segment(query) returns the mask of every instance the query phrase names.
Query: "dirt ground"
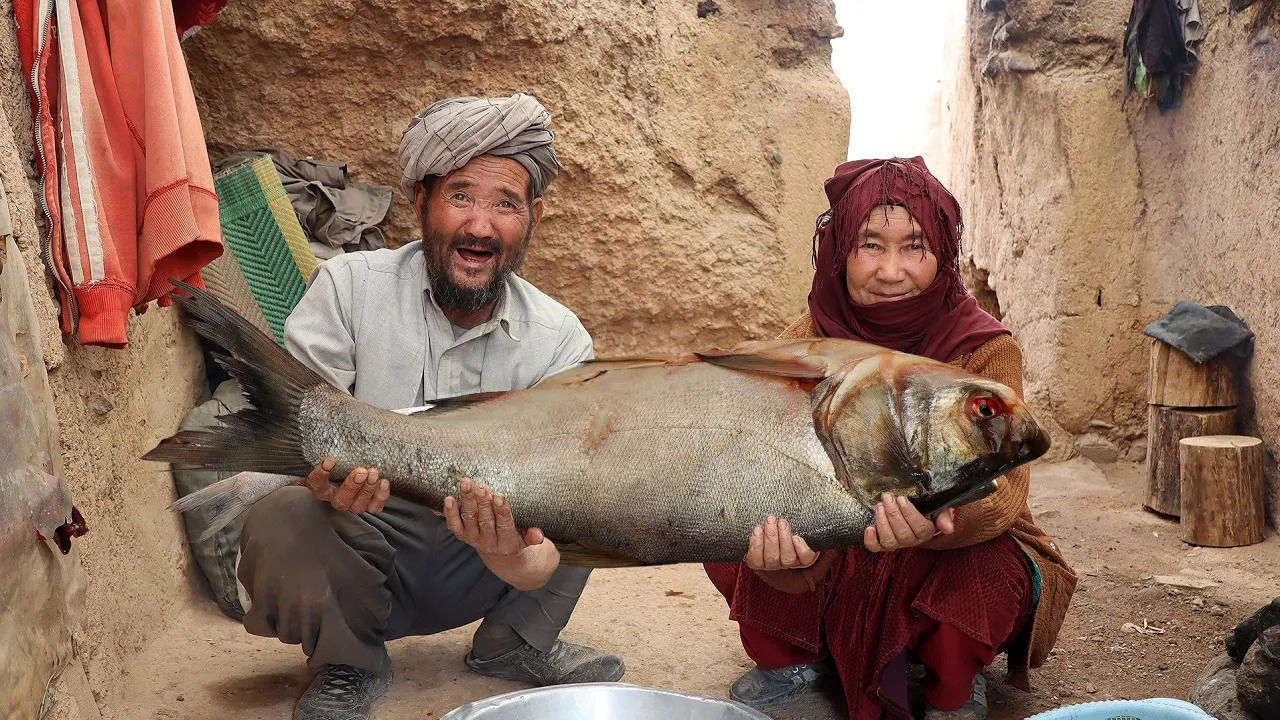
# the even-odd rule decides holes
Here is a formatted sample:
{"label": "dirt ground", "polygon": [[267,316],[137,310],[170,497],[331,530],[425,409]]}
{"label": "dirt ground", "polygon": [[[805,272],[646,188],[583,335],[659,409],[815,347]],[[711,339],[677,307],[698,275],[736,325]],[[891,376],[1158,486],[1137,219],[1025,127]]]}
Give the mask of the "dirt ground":
{"label": "dirt ground", "polygon": [[[1141,464],[1098,465],[1080,460],[1034,468],[1031,507],[1043,528],[1057,539],[1082,579],[1054,654],[1034,676],[1031,695],[1001,684],[1002,661],[988,671],[992,720],[1020,718],[1059,706],[1095,700],[1162,696],[1185,699],[1198,673],[1222,648],[1222,636],[1239,620],[1279,592],[1280,543],[1271,532],[1262,544],[1236,549],[1193,548],[1178,540],[1178,525],[1139,508],[1144,476]],[[628,662],[626,682],[724,697],[729,683],[751,666],[737,641],[736,626],[727,620],[726,606],[697,565],[597,571],[563,637],[617,652]],[[223,718],[283,720],[309,680],[299,649],[249,635],[207,603],[198,603],[161,640],[145,650],[123,681],[124,705],[104,717],[200,720]],[[391,645],[396,681],[374,710],[378,720],[420,720],[436,718],[465,702],[517,689],[519,685],[470,674],[462,663],[474,625],[435,636],[397,641]],[[819,696],[779,716],[794,720],[835,716]]]}

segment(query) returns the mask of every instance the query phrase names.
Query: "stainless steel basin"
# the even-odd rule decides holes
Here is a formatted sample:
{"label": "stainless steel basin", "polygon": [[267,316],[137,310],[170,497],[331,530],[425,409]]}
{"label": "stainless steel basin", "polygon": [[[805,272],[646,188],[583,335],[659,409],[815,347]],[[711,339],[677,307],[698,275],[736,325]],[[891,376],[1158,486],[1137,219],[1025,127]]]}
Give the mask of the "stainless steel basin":
{"label": "stainless steel basin", "polygon": [[512,692],[466,704],[444,715],[440,720],[769,720],[766,715],[735,702],[698,695],[640,687],[625,683],[585,683],[555,686]]}

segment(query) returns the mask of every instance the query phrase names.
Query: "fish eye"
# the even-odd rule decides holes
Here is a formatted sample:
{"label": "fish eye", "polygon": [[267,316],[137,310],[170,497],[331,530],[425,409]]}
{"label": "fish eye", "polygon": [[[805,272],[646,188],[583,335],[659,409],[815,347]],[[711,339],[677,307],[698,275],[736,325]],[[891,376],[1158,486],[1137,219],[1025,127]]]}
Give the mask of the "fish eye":
{"label": "fish eye", "polygon": [[984,418],[990,418],[1002,413],[1005,409],[1002,402],[996,398],[987,396],[980,396],[975,398],[971,402],[971,408],[974,413]]}

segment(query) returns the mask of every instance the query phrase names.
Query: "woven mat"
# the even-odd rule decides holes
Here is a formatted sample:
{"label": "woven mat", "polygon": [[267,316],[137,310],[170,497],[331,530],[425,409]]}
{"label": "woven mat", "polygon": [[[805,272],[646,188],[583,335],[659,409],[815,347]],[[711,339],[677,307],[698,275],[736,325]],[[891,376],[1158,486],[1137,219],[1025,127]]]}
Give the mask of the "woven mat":
{"label": "woven mat", "polygon": [[224,303],[282,344],[285,320],[305,291],[306,283],[317,263],[270,156],[264,154],[220,172],[215,178],[215,187],[219,197],[220,221],[227,252],[204,268],[201,273],[207,289]]}

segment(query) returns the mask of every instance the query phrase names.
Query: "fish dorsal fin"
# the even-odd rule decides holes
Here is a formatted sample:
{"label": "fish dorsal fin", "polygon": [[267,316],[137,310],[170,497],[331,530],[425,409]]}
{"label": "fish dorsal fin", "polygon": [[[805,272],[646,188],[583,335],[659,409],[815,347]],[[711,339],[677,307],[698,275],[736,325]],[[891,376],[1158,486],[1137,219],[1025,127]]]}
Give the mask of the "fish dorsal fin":
{"label": "fish dorsal fin", "polygon": [[467,408],[476,407],[486,404],[509,394],[512,391],[496,391],[492,392],[482,392],[462,395],[430,401],[431,407],[408,414],[412,417],[438,414]]}
{"label": "fish dorsal fin", "polygon": [[780,356],[776,357],[762,354],[734,353],[718,355],[713,351],[706,353],[697,353],[698,357],[711,364],[742,371],[790,377],[819,380],[826,376],[826,369],[822,364],[810,362],[801,358]]}
{"label": "fish dorsal fin", "polygon": [[847,364],[874,354],[886,352],[885,348],[854,341],[827,338],[822,339],[780,340],[750,342],[728,350],[713,350],[697,353],[697,357],[708,363],[748,372],[818,380],[827,378]]}
{"label": "fish dorsal fin", "polygon": [[600,568],[615,568],[643,566],[647,564],[616,550],[578,541],[573,542],[555,543],[560,555],[561,563],[567,565]]}
{"label": "fish dorsal fin", "polygon": [[561,387],[585,383],[611,371],[679,364],[684,364],[695,359],[690,356],[685,358],[639,357],[611,358],[586,361],[570,367],[544,379],[535,387]]}

